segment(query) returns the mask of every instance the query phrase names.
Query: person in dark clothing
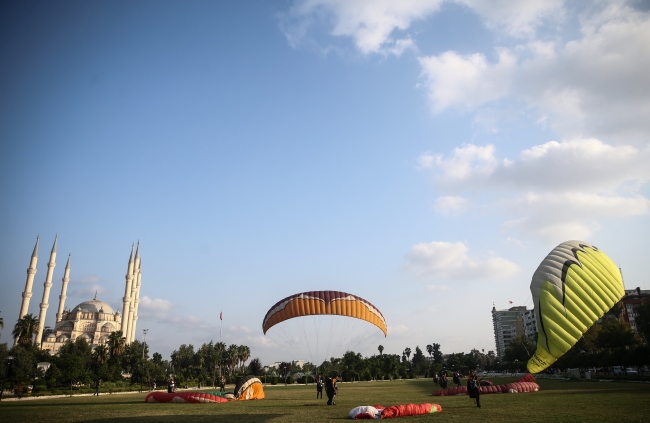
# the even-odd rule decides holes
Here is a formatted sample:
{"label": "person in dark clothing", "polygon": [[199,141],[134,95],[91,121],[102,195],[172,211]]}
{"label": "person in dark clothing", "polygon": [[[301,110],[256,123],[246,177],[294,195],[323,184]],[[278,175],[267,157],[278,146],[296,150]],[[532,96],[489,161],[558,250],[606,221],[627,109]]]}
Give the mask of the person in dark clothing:
{"label": "person in dark clothing", "polygon": [[317,378],[316,384],[317,390],[317,395],[316,397],[318,400],[319,396],[322,400],[323,384],[323,380],[321,375],[318,375]]}
{"label": "person in dark clothing", "polygon": [[439,377],[437,373],[434,373],[434,375],[433,380],[436,385],[440,384],[439,383]]}
{"label": "person in dark clothing", "polygon": [[326,394],[328,398],[327,406],[328,405],[336,405],[335,400],[336,395],[338,392],[337,381],[337,377],[335,376],[331,378],[327,378],[325,385]]}
{"label": "person in dark clothing", "polygon": [[471,398],[475,399],[476,404],[478,408],[481,408],[480,401],[480,389],[478,379],[476,375],[472,372],[469,376],[467,386],[470,397]]}
{"label": "person in dark clothing", "polygon": [[96,391],[94,395],[93,393],[93,397],[95,395],[99,396],[99,393],[102,381],[101,379],[97,379],[96,382]]}
{"label": "person in dark clothing", "polygon": [[460,376],[459,372],[454,372],[453,379],[453,380],[457,387],[460,387],[461,385]]}
{"label": "person in dark clothing", "polygon": [[445,389],[448,387],[448,378],[446,374],[447,373],[443,373],[441,377],[441,386],[444,390]]}
{"label": "person in dark clothing", "polygon": [[225,388],[226,380],[224,376],[221,376],[220,381],[220,392],[225,392]]}

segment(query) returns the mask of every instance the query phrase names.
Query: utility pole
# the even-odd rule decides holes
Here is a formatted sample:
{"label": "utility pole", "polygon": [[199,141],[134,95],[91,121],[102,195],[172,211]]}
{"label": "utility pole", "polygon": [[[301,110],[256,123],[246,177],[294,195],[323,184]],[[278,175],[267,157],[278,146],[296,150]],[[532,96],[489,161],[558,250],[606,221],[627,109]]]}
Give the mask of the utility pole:
{"label": "utility pole", "polygon": [[142,352],[142,368],[141,385],[140,392],[142,392],[143,381],[144,377],[145,369],[145,361],[144,363],[145,358],[146,338],[147,332],[148,334],[148,329],[143,329],[144,337]]}

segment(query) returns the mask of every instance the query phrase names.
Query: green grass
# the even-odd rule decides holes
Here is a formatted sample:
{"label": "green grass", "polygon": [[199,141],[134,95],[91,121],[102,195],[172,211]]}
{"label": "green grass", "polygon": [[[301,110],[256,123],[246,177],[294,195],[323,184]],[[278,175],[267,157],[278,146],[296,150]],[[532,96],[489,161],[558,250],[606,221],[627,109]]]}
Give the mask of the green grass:
{"label": "green grass", "polygon": [[[336,406],[328,407],[325,400],[315,400],[315,385],[270,386],[265,389],[266,399],[261,401],[245,401],[220,404],[160,404],[143,402],[145,394],[104,395],[99,397],[80,397],[0,402],[0,421],[39,423],[52,421],[61,422],[113,422],[133,420],[146,423],[219,422],[312,422],[348,419],[348,413],[354,406],[363,405],[435,402],[443,406],[443,413],[401,419],[402,421],[463,422],[473,421],[502,423],[507,422],[633,422],[650,421],[650,383],[588,382],[545,380],[538,381],[542,389],[535,393],[482,395],[482,408],[478,409],[467,396],[449,397],[431,397],[434,386],[430,380],[419,379],[407,381],[346,383],[340,385]],[[494,380],[495,384],[509,382],[514,379]]]}

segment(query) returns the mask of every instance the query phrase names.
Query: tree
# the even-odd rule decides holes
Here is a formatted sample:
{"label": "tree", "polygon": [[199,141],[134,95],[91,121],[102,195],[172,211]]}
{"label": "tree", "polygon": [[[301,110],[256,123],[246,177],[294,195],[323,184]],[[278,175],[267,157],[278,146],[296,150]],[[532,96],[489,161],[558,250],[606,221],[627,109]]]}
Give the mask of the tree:
{"label": "tree", "polygon": [[416,374],[424,374],[426,365],[426,359],[422,351],[419,347],[420,346],[416,346],[415,354],[414,354],[412,362],[414,370],[415,370]]}
{"label": "tree", "polygon": [[435,364],[442,364],[444,360],[443,359],[443,355],[440,349],[440,344],[436,343],[432,343],[432,350],[433,350],[432,354],[433,358]]}
{"label": "tree", "polygon": [[38,319],[31,314],[27,314],[18,320],[12,332],[13,338],[17,339],[17,343],[23,345],[32,343],[33,337],[38,331]]}
{"label": "tree", "polygon": [[648,301],[635,307],[635,322],[637,326],[639,333],[645,338],[645,342],[648,343],[650,342],[650,301]]}
{"label": "tree", "polygon": [[[4,321],[3,317],[0,317],[0,329],[4,329]],[[1,333],[0,335],[1,337]]]}
{"label": "tree", "polygon": [[249,346],[241,345],[238,350],[238,359],[240,360],[242,372],[243,372],[245,363],[250,357],[250,350]]}
{"label": "tree", "polygon": [[99,365],[104,364],[107,362],[109,353],[108,349],[106,345],[98,345],[95,349],[92,354],[92,360],[94,364]]}
{"label": "tree", "polygon": [[411,350],[408,346],[404,351],[404,356],[405,354],[407,358],[407,362],[410,358]]}
{"label": "tree", "polygon": [[506,348],[504,354],[504,360],[511,362],[518,361],[525,362],[530,358],[533,351],[533,346],[530,340],[526,336],[522,335],[514,339],[510,343]]}
{"label": "tree", "polygon": [[638,339],[627,323],[614,319],[607,319],[601,326],[600,330],[597,335],[596,344],[599,348],[606,349],[610,351],[617,348],[632,346],[638,344]]}
{"label": "tree", "polygon": [[251,361],[248,366],[250,374],[257,376],[261,375],[263,372],[263,367],[261,361],[258,359],[260,358],[256,358],[252,360]]}
{"label": "tree", "polygon": [[122,331],[115,331],[110,334],[108,339],[107,346],[108,344],[109,354],[111,359],[115,358],[116,359],[124,353],[125,348],[126,344],[126,340],[123,336]]}
{"label": "tree", "polygon": [[383,355],[383,352],[384,348],[381,344],[380,346],[379,344],[378,349],[380,353],[380,355]]}

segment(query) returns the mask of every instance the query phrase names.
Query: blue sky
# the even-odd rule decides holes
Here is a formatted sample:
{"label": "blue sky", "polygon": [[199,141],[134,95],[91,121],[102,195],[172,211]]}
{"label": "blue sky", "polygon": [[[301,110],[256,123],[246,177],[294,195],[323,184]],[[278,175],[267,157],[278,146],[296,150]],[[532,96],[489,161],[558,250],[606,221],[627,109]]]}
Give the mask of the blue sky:
{"label": "blue sky", "polygon": [[445,353],[494,348],[490,309],[530,304],[529,280],[538,264],[555,245],[572,238],[592,242],[622,266],[627,287],[650,288],[645,237],[649,234],[650,114],[650,14],[644,2],[602,1],[586,7],[581,2],[419,1],[402,2],[313,0],[278,2],[5,2],[0,8],[0,196],[2,241],[0,245],[0,310],[7,324],[0,339],[7,342],[19,308],[30,256],[37,233],[42,239],[30,311],[37,315],[51,243],[59,233],[58,256],[47,319],[53,325],[67,253],[73,254],[67,304],[71,307],[95,295],[120,310],[130,244],[140,239],[143,276],[138,330],[148,328],[152,348],[167,355],[181,343],[200,344],[219,337],[218,312],[224,311],[224,342],[246,344],[264,363],[295,358],[262,335],[261,322],[268,308],[281,298],[300,291],[323,289],[347,291],[368,299],[385,314],[390,334],[381,341],[389,354],[438,341]]}

